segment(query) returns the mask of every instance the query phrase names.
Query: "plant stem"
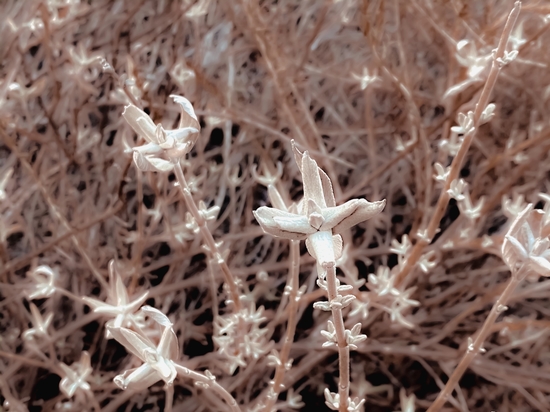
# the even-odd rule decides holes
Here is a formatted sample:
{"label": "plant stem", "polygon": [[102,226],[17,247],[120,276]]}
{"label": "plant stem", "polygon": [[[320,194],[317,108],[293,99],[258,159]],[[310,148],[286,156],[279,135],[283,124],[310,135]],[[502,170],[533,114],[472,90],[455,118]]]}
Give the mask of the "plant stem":
{"label": "plant stem", "polygon": [[476,355],[481,349],[483,344],[489,335],[494,324],[499,315],[505,310],[505,306],[514,291],[522,279],[522,276],[512,275],[505,289],[493,306],[481,329],[478,331],[477,335],[472,344],[468,345],[467,350],[460,362],[451,375],[445,386],[427,412],[438,412],[445,403],[464,373],[471,363]]}
{"label": "plant stem", "polygon": [[[345,327],[341,308],[332,308],[332,315],[336,334],[339,357],[339,381],[338,392],[340,396],[339,408],[339,412],[347,412],[349,393],[350,376],[349,353],[349,347],[346,341],[345,334]],[[336,268],[335,262],[330,262],[323,265],[326,271],[326,277],[328,293],[328,301],[330,302],[337,298],[338,293],[337,289]]]}
{"label": "plant stem", "polygon": [[293,343],[297,320],[298,303],[297,298],[299,286],[300,245],[300,241],[291,240],[290,247],[290,257],[291,263],[289,277],[289,281],[291,288],[288,307],[288,316],[287,328],[283,344],[280,353],[280,362],[277,366],[273,385],[264,408],[264,412],[271,412],[280,392],[283,387],[283,381],[292,343]]}
{"label": "plant stem", "polygon": [[451,164],[449,173],[442,190],[436,206],[435,211],[430,220],[426,230],[427,236],[417,241],[396,279],[396,286],[404,283],[407,277],[416,264],[424,249],[435,235],[441,220],[446,210],[450,197],[448,193],[452,182],[457,178],[467,153],[476,134],[481,116],[488,104],[497,79],[502,66],[496,59],[503,59],[506,46],[521,9],[521,1],[516,1],[514,7],[508,16],[506,23],[499,41],[498,47],[493,56],[492,65],[489,74],[474,111],[474,126],[469,132],[465,134],[461,145]]}
{"label": "plant stem", "polygon": [[172,412],[173,406],[174,389],[173,385],[166,385],[165,388],[165,407],[164,411],[167,412]]}
{"label": "plant stem", "polygon": [[187,207],[190,213],[195,220],[205,243],[208,251],[213,259],[217,262],[221,269],[230,292],[231,298],[234,303],[236,312],[241,309],[241,304],[236,282],[207,225],[206,221],[201,214],[195,203],[185,178],[180,164],[177,159],[172,159],[176,176],[178,181],[179,187]]}
{"label": "plant stem", "polygon": [[174,362],[174,364],[179,376],[186,377],[193,380],[195,382],[199,382],[203,384],[203,386],[214,391],[217,395],[225,401],[233,412],[242,412],[238,405],[236,401],[229,392],[228,392],[214,380],[209,379],[208,377],[200,373],[187,368],[179,364]]}

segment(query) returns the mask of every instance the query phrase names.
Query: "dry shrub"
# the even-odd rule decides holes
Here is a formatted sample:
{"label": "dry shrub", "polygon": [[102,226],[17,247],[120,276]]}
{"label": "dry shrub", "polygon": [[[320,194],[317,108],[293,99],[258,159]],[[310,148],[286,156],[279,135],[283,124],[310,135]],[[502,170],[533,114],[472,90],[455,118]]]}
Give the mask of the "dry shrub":
{"label": "dry shrub", "polygon": [[[458,178],[446,181],[447,167],[463,147],[468,122],[458,114],[474,110],[488,79],[492,58],[513,3],[506,0],[414,0],[130,1],[4,0],[0,6],[0,399],[8,411],[91,410],[116,411],[163,410],[173,394],[173,410],[202,411],[228,408],[212,385],[178,377],[172,390],[159,384],[137,392],[118,390],[113,377],[140,364],[116,342],[105,338],[106,317],[84,304],[83,296],[103,301],[111,296],[107,265],[112,259],[131,300],[148,291],[145,303],[168,315],[178,339],[180,363],[209,379],[211,372],[243,411],[265,410],[290,318],[298,323],[290,349],[291,368],[282,368],[280,395],[272,400],[278,410],[326,410],[324,388],[338,391],[338,352],[322,347],[330,313],[314,310],[311,303],[325,300],[316,283],[318,269],[302,242],[298,250],[300,291],[287,281],[292,261],[289,241],[264,234],[252,212],[270,203],[266,185],[273,182],[287,203],[302,199],[302,179],[291,150],[291,138],[331,177],[337,204],[356,198],[387,201],[383,213],[342,233],[344,250],[336,271],[342,283],[354,286],[355,303],[342,310],[348,329],[359,322],[368,339],[351,352],[351,392],[368,412],[425,410],[430,406],[482,326],[511,275],[500,254],[506,229],[528,202],[547,212],[550,135],[548,54],[550,6],[542,1],[525,1],[506,48],[520,53],[503,66],[487,102],[495,104],[494,118],[482,125],[477,118],[471,143],[453,169]],[[447,410],[550,411],[550,359],[548,355],[548,281],[536,277],[534,282],[521,282],[505,303],[484,344],[485,353],[478,352],[447,403]],[[133,148],[143,143],[121,117],[125,105],[132,101],[166,129],[176,128],[181,109],[168,96],[181,94],[192,102],[203,129],[192,151],[180,162],[193,200],[214,212],[208,225],[240,295],[240,310],[231,300],[225,271],[204,247],[204,237],[195,230],[174,172],[140,172],[131,161]],[[66,367],[84,362],[88,352],[92,369],[68,396]]]}

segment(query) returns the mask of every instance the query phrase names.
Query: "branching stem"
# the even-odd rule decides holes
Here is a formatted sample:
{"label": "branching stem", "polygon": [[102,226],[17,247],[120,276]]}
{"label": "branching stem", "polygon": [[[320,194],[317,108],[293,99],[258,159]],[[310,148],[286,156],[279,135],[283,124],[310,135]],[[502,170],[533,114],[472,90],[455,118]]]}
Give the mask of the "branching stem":
{"label": "branching stem", "polygon": [[240,297],[238,291],[236,281],[216,243],[208,227],[205,219],[201,214],[191,194],[191,192],[185,178],[180,164],[178,160],[172,159],[177,180],[186,205],[190,213],[195,220],[205,243],[206,247],[212,258],[216,260],[221,269],[230,292],[231,298],[235,306],[235,311],[239,311],[241,307]]}
{"label": "branching stem", "polygon": [[271,393],[268,398],[264,408],[264,412],[271,412],[280,392],[283,387],[283,380],[285,375],[287,362],[288,362],[291,346],[293,342],[297,321],[298,301],[299,277],[300,255],[300,242],[295,240],[291,240],[290,249],[290,257],[291,263],[289,277],[289,282],[291,289],[289,297],[287,329],[282,347],[280,353],[280,362],[277,366]]}
{"label": "branching stem", "polygon": [[216,382],[205,375],[187,368],[174,362],[174,364],[179,376],[188,378],[192,380],[196,383],[200,383],[204,388],[210,389],[226,402],[230,410],[234,412],[242,412],[238,405],[236,401],[230,393]]}
{"label": "branching stem", "polygon": [[514,291],[523,278],[517,275],[512,275],[506,287],[503,292],[492,307],[491,311],[485,321],[472,343],[468,345],[466,352],[460,362],[451,375],[445,386],[427,412],[438,412],[445,403],[463,375],[477,354],[482,350],[483,344],[489,335],[496,320],[501,313],[506,309],[505,306]]}
{"label": "branching stem", "polygon": [[452,182],[457,178],[467,153],[479,127],[480,120],[483,112],[487,106],[502,66],[498,61],[504,57],[506,46],[520,12],[521,6],[521,1],[516,1],[514,7],[509,15],[499,41],[498,47],[493,56],[492,65],[489,74],[474,111],[474,126],[470,131],[465,134],[461,145],[451,164],[449,173],[437,203],[435,211],[430,220],[426,231],[427,235],[424,238],[417,241],[399,274],[396,280],[396,286],[404,283],[404,287],[412,280],[407,278],[421,256],[425,247],[428,245],[435,235],[450,199],[449,190]]}

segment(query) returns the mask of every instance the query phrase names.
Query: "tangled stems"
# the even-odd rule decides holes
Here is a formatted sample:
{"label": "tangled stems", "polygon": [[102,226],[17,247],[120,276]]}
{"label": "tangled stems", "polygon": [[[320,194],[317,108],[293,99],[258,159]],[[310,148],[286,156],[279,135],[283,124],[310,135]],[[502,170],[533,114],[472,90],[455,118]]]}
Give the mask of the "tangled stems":
{"label": "tangled stems", "polygon": [[202,216],[195,203],[183,173],[179,160],[172,159],[177,180],[182,194],[187,207],[192,216],[195,220],[205,243],[205,247],[210,255],[216,260],[220,267],[224,276],[226,284],[228,285],[231,298],[235,305],[234,309],[238,312],[242,307],[234,276],[231,272],[210,231],[207,226],[206,219]]}
{"label": "tangled stems", "polygon": [[430,219],[426,232],[426,236],[418,240],[413,248],[411,253],[397,277],[396,285],[409,282],[412,280],[407,278],[416,264],[424,249],[431,241],[435,235],[450,199],[449,190],[453,181],[457,178],[465,158],[477,131],[483,112],[487,106],[502,66],[502,59],[504,58],[506,46],[521,10],[521,1],[516,1],[514,6],[507,19],[506,23],[499,41],[498,47],[493,55],[492,64],[489,74],[475,108],[473,115],[473,127],[465,133],[462,143],[458,151],[451,164],[449,173],[435,208],[435,212]]}
{"label": "tangled stems", "polygon": [[[341,308],[335,307],[332,310],[332,314],[336,336],[339,356],[339,381],[338,392],[340,396],[339,412],[347,412],[348,408],[350,377],[350,363],[349,365],[350,355],[349,346],[346,341],[345,332],[345,327]],[[337,287],[336,268],[335,262],[329,262],[323,264],[326,274],[328,297],[329,302],[335,300],[338,295]]]}
{"label": "tangled stems", "polygon": [[193,380],[197,386],[200,386],[206,389],[210,389],[226,402],[232,412],[242,412],[238,405],[236,401],[230,393],[216,382],[215,378],[212,376],[207,376],[198,372],[194,371],[174,362],[174,365],[179,376],[186,377]]}
{"label": "tangled stems", "polygon": [[445,386],[436,399],[426,412],[438,412],[445,403],[463,375],[477,354],[484,351],[482,348],[485,341],[489,335],[494,324],[499,315],[507,309],[506,304],[516,288],[525,276],[524,269],[519,269],[510,279],[505,289],[493,306],[489,314],[473,342],[469,343],[466,352],[460,362],[451,375]]}
{"label": "tangled stems", "polygon": [[292,343],[293,343],[297,322],[298,299],[299,279],[300,251],[300,241],[292,240],[290,246],[290,257],[291,261],[290,274],[290,280],[289,282],[291,289],[289,297],[287,328],[283,344],[280,354],[280,361],[277,366],[273,383],[272,389],[269,394],[264,408],[264,412],[271,412],[280,392],[283,387],[283,381]]}

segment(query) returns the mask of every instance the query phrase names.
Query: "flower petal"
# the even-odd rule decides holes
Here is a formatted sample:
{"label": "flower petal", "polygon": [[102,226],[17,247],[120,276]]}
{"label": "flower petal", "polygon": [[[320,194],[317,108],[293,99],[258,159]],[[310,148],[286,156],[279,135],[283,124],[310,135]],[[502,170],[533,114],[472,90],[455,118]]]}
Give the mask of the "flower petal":
{"label": "flower petal", "polygon": [[367,220],[373,217],[382,211],[385,206],[386,201],[369,202],[365,199],[352,199],[339,206],[327,208],[323,209],[323,215],[325,222],[321,228],[321,230],[332,230],[334,234],[338,234],[347,229],[359,223]]}
{"label": "flower petal", "polygon": [[127,313],[133,313],[138,310],[147,299],[149,292],[150,291],[145,291],[145,292],[138,296],[136,299],[129,303],[124,306],[124,312]]}
{"label": "flower petal", "polygon": [[528,216],[533,209],[533,204],[528,204],[515,218],[507,232],[501,248],[502,258],[511,270],[515,271],[520,263],[525,260],[529,252],[526,249],[527,240],[524,235],[524,225],[528,220]]}
{"label": "flower petal", "polygon": [[145,362],[146,361],[144,356],[145,350],[152,350],[156,352],[156,347],[149,341],[135,332],[125,328],[113,328],[108,325],[107,327],[112,336],[130,352],[134,355],[140,359]]}
{"label": "flower petal", "polygon": [[143,156],[139,151],[134,151],[133,158],[136,165],[140,170],[145,171],[158,171],[165,172],[169,171],[173,169],[173,164],[169,161],[150,156]]}
{"label": "flower petal", "polygon": [[138,135],[144,138],[148,141],[152,143],[158,143],[155,136],[156,126],[150,117],[143,111],[134,105],[130,104],[125,107],[124,113],[123,111],[122,115],[126,121]]}
{"label": "flower petal", "polygon": [[299,215],[264,206],[262,206],[253,212],[256,219],[264,231],[264,232],[276,237],[279,237],[296,240],[304,240],[308,235],[316,232],[316,230],[309,225],[307,217],[303,215]]}
{"label": "flower petal", "polygon": [[112,316],[116,316],[120,314],[122,310],[118,307],[93,298],[87,297],[82,297],[83,302],[92,308],[95,313],[103,314],[107,314]]}
{"label": "flower petal", "polygon": [[181,129],[181,128],[190,127],[200,130],[200,124],[196,115],[193,107],[189,100],[182,96],[176,95],[169,95],[173,100],[182,107],[182,114],[178,128]]}
{"label": "flower petal", "polygon": [[268,192],[269,198],[271,202],[274,207],[283,211],[288,211],[288,209],[286,206],[282,197],[274,185],[270,184],[268,187]]}
{"label": "flower petal", "polygon": [[[307,151],[302,155],[302,175],[304,195],[304,199],[308,200],[310,199],[314,200],[316,204],[323,208],[327,207],[327,206],[323,192],[323,187],[317,163],[310,157]],[[306,202],[307,214],[309,214],[309,208]]]}
{"label": "flower petal", "polygon": [[321,169],[319,167],[319,171],[322,184],[323,192],[327,207],[335,207],[336,203],[333,189],[331,181],[327,174]]}
{"label": "flower petal", "polygon": [[175,361],[177,361],[179,356],[179,349],[176,335],[172,328],[173,327],[166,327],[162,335],[158,348],[158,352],[165,358]]}
{"label": "flower petal", "polygon": [[140,311],[145,315],[149,317],[158,324],[164,327],[172,327],[173,323],[170,320],[164,313],[157,309],[148,305],[141,307]]}
{"label": "flower petal", "polygon": [[[168,131],[167,142],[170,142],[172,139],[179,142],[183,142],[188,141],[192,142],[192,146],[196,140],[199,130],[196,128],[190,127],[187,127]],[[160,145],[163,149],[172,148],[172,146],[168,146],[161,144]]]}
{"label": "flower petal", "polygon": [[538,273],[539,275],[547,277],[550,276],[550,263],[546,258],[538,256],[531,256],[529,260],[530,260],[530,267]]}
{"label": "flower petal", "polygon": [[125,371],[123,374],[116,376],[113,380],[116,385],[122,389],[127,389],[135,391],[139,391],[144,390],[161,380],[161,378],[157,372],[149,365],[146,363],[139,367]]}
{"label": "flower petal", "polygon": [[136,152],[138,152],[142,155],[156,155],[162,153],[164,150],[158,144],[154,143],[148,143],[143,145],[134,147],[132,150]]}
{"label": "flower petal", "polygon": [[334,263],[336,259],[335,253],[335,249],[334,240],[332,235],[330,231],[320,231],[308,237],[306,241],[306,245],[307,249],[311,256],[315,258],[317,262],[321,267],[325,264],[330,263]]}

